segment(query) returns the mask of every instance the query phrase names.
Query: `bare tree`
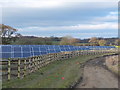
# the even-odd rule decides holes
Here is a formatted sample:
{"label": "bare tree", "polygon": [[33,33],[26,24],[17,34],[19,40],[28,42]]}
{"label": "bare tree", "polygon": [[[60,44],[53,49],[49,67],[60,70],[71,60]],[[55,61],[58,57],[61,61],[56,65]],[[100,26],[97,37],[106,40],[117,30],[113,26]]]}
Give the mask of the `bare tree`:
{"label": "bare tree", "polygon": [[107,40],[99,40],[98,43],[100,46],[105,46],[107,42],[105,41]]}
{"label": "bare tree", "polygon": [[74,45],[79,41],[77,39],[70,36],[67,36],[63,37],[60,43],[60,45]]}
{"label": "bare tree", "polygon": [[99,40],[95,37],[91,37],[93,38],[90,38],[89,42],[92,43],[97,43],[98,41]]}
{"label": "bare tree", "polygon": [[14,28],[7,25],[1,24],[0,25],[0,38],[1,36],[0,40],[1,40],[0,44],[10,44],[10,43],[15,41],[16,39],[16,37],[12,37],[12,35],[14,35],[17,30],[17,29]]}
{"label": "bare tree", "polygon": [[14,28],[7,25],[1,24],[0,25],[0,36],[3,37],[7,37],[9,38],[18,30]]}

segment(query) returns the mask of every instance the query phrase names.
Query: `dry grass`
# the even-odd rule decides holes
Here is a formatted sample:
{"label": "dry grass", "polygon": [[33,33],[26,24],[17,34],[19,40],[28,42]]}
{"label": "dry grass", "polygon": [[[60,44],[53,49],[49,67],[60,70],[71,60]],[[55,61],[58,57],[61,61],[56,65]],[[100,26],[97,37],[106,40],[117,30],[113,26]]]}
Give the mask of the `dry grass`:
{"label": "dry grass", "polygon": [[120,72],[118,70],[120,69],[118,69],[120,65],[119,63],[118,65],[118,55],[114,56],[112,56],[106,57],[106,66],[112,71],[117,74]]}

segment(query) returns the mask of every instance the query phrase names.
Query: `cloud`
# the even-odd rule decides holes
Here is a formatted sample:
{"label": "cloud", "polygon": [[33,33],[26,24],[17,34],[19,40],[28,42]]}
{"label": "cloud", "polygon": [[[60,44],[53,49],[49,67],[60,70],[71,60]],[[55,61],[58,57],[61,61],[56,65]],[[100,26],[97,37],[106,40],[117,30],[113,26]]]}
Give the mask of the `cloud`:
{"label": "cloud", "polygon": [[35,36],[46,37],[53,36],[62,37],[68,35],[78,38],[82,38],[97,37],[117,37],[118,35],[118,31],[117,33],[118,27],[117,23],[113,22],[109,23],[111,22],[103,22],[105,23],[89,24],[81,24],[69,26],[55,26],[41,27],[35,26],[31,27],[21,28],[19,29],[19,33],[23,34],[21,35]]}
{"label": "cloud", "polygon": [[[118,12],[114,10],[118,9],[117,8],[117,0],[0,0],[0,4],[1,4],[5,7],[3,13],[4,17],[3,15],[4,23],[6,24],[14,27],[17,28],[22,35],[26,35],[45,36],[53,36],[51,35],[58,36],[72,35],[75,37],[81,37],[92,36],[96,35],[96,36],[101,33],[101,35],[107,36],[107,34],[109,34],[109,36],[113,36],[117,35],[113,33],[115,30],[115,33],[118,29],[117,21],[118,17],[117,16]],[[106,34],[102,34],[102,32],[107,32]],[[115,12],[110,12],[110,11],[114,11]],[[111,34],[108,33],[109,31]],[[12,8],[9,7],[14,7]]]}
{"label": "cloud", "polygon": [[35,26],[31,27],[28,27],[20,29],[18,30],[22,31],[26,31],[27,30],[29,32],[31,32],[32,30],[35,31],[33,30],[38,31],[58,31],[65,30],[69,30],[73,31],[74,29],[74,31],[79,30],[100,30],[104,29],[108,30],[113,29],[117,30],[118,28],[118,27],[117,23],[104,22],[106,23],[92,24],[81,24],[70,26],[56,26],[42,27],[33,27]]}
{"label": "cloud", "polygon": [[49,33],[40,34],[42,33],[32,34],[25,33],[21,35],[30,36],[44,37],[56,36],[59,37],[68,36],[66,35],[73,36],[74,37],[83,39],[84,38],[98,37],[118,37],[118,33],[114,32],[116,33],[108,32],[110,33],[106,32],[102,33],[103,32],[99,33],[95,32],[96,33],[86,33],[88,32],[84,33],[68,33],[70,32],[66,33],[55,33],[57,32],[53,33],[55,32],[51,33],[53,34]]}
{"label": "cloud", "polygon": [[107,15],[103,17],[97,17],[93,20],[98,21],[117,21],[118,19],[118,11],[114,11],[116,12],[111,12]]}
{"label": "cloud", "polygon": [[116,12],[110,12],[110,15],[118,15],[118,11],[114,11]]}
{"label": "cloud", "polygon": [[61,5],[63,5],[63,3],[61,1],[49,0],[44,1],[46,0],[5,0],[7,1],[2,1],[1,3],[3,7],[23,7],[21,8],[25,7],[36,8],[46,8],[57,7]]}
{"label": "cloud", "polygon": [[3,0],[5,1],[1,0],[0,0],[0,4],[2,4],[4,8],[5,7],[24,7],[39,8],[46,8],[57,7],[62,6],[60,7],[65,6],[70,4],[68,3],[74,3],[72,2],[76,3],[74,2],[80,3],[81,2],[85,3],[92,2],[106,2],[104,3],[108,2],[112,2],[112,4],[110,4],[102,5],[103,6],[101,7],[101,4],[99,7],[100,7],[102,8],[103,7],[111,7],[116,3],[118,3],[118,0],[112,1],[114,0]]}
{"label": "cloud", "polygon": [[2,9],[0,4],[0,23],[2,23]]}
{"label": "cloud", "polygon": [[[58,0],[57,1],[68,2],[119,2],[119,0]],[[33,1],[37,2],[42,1],[47,1],[45,2],[50,1],[56,1],[56,0],[18,0],[20,1],[16,0],[0,0],[0,2],[35,2]]]}

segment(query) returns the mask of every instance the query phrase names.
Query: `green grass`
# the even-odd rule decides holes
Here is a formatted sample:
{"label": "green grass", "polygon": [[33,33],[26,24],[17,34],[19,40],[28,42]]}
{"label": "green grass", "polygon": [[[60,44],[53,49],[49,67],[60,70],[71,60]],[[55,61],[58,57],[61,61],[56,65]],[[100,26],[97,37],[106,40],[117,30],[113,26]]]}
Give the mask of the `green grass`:
{"label": "green grass", "polygon": [[52,41],[52,45],[59,45],[60,43],[60,41]]}
{"label": "green grass", "polygon": [[[81,66],[81,63],[83,63],[90,59],[100,56],[104,55],[102,54],[98,54],[100,55],[93,55],[81,56],[65,60],[60,61],[56,61],[46,66],[41,68],[41,69],[36,72],[31,74],[32,75],[27,75],[25,78],[21,79],[15,79],[10,81],[4,82],[3,83],[3,88],[66,88],[68,87],[76,81],[82,76],[83,70],[80,66]],[[64,77],[64,80],[60,78]]]}

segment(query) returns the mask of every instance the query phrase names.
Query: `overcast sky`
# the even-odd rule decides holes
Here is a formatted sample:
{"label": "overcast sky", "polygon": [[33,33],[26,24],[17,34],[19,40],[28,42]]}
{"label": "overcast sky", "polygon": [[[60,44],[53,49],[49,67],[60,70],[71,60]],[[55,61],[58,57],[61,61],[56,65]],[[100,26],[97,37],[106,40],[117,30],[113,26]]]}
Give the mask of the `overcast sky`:
{"label": "overcast sky", "polygon": [[[0,0],[0,7],[2,7],[2,12],[0,8],[0,13],[2,13],[2,21],[3,24],[9,25],[19,30],[18,32],[22,34],[23,35],[28,35],[48,37],[49,36],[59,36],[59,37],[63,36],[70,35],[74,37],[80,38],[99,37],[117,37],[118,35],[118,9],[118,1],[116,0],[65,0],[18,0]],[[1,14],[0,16],[1,18]]]}

